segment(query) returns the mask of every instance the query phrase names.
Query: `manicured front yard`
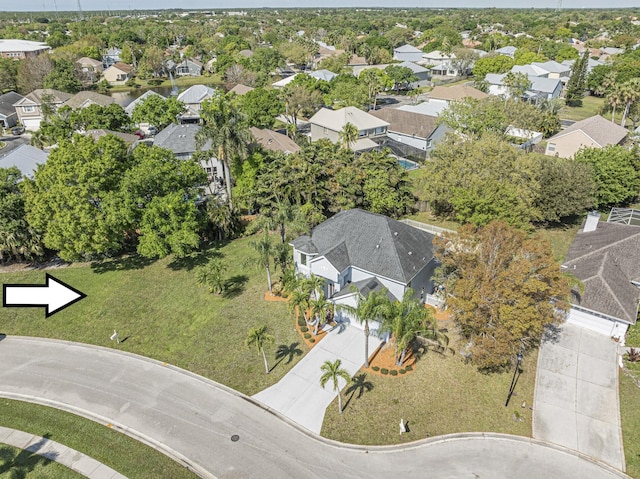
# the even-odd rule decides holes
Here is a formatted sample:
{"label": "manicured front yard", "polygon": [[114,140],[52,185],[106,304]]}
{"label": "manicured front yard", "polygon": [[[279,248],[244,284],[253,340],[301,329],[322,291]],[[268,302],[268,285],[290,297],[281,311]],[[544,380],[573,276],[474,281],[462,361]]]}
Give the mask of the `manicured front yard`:
{"label": "manicured front yard", "polygon": [[[87,294],[87,298],[45,320],[43,309],[0,308],[0,332],[10,335],[36,336],[63,339],[117,348],[168,362],[213,379],[245,393],[251,395],[278,381],[298,361],[299,355],[288,364],[286,360],[280,362],[269,375],[265,375],[261,356],[256,350],[247,348],[244,344],[249,328],[267,324],[276,343],[266,350],[271,363],[275,365],[274,352],[278,346],[298,343],[302,350],[307,351],[294,329],[294,320],[285,303],[265,301],[266,273],[246,264],[246,259],[254,254],[248,245],[248,237],[227,244],[218,251],[210,250],[186,260],[165,259],[157,261],[147,261],[136,257],[89,265],[78,265],[49,271],[54,276]],[[228,269],[227,275],[234,284],[225,296],[215,296],[195,284],[195,268],[213,254],[221,254]],[[44,283],[44,271],[25,272],[0,274],[2,283]],[[117,345],[109,339],[114,329],[126,340]]]}
{"label": "manicured front yard", "polygon": [[[363,444],[397,444],[449,433],[481,431],[499,432],[531,437],[531,419],[536,366],[537,352],[526,356],[522,365],[522,372],[508,407],[504,405],[514,371],[497,374],[482,374],[473,366],[465,363],[459,355],[449,354],[445,356],[429,351],[417,364],[413,373],[402,376],[390,377],[369,374],[359,383],[373,386],[369,392],[366,386],[357,389],[351,394],[348,389],[343,390],[345,409],[341,416],[338,412],[336,399],[327,409],[321,435],[344,442]],[[410,432],[399,435],[399,423],[401,418],[408,423]],[[363,369],[358,374],[367,374]]]}

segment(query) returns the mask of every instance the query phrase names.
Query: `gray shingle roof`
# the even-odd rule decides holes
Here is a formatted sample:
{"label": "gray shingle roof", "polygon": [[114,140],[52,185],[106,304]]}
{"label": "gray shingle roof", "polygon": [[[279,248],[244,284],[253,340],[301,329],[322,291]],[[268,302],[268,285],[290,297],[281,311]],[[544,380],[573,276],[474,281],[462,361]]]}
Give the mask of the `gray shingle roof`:
{"label": "gray shingle roof", "polygon": [[[195,136],[201,127],[199,125],[189,124],[179,125],[175,124],[171,124],[156,135],[154,139],[154,145],[173,151],[177,155],[187,155],[196,152],[196,143]],[[207,149],[211,146],[209,141],[202,149]]]}
{"label": "gray shingle roof", "polygon": [[416,47],[409,44],[405,44],[394,49],[394,52],[407,53],[422,53],[422,50],[421,50]]}
{"label": "gray shingle roof", "polygon": [[624,128],[598,115],[592,117],[576,122],[557,134],[550,138],[549,141],[565,136],[576,131],[581,131],[602,147],[619,144],[627,135],[628,131]]}
{"label": "gray shingle roof", "polygon": [[15,106],[12,106],[23,98],[23,96],[15,92],[8,92],[0,96],[0,114],[7,117],[16,114]]}
{"label": "gray shingle roof", "polygon": [[579,231],[568,253],[564,265],[568,271],[582,281],[585,287],[584,295],[576,301],[579,306],[620,319],[631,324],[635,324],[637,317],[638,300],[640,299],[640,289],[630,282],[640,277],[640,227],[600,222],[595,231],[589,232]]}
{"label": "gray shingle roof", "polygon": [[7,156],[0,157],[0,168],[8,168],[14,166],[18,167],[22,175],[32,178],[35,170],[37,170],[38,165],[46,163],[48,153],[29,145],[25,144],[15,149],[6,155]]}
{"label": "gray shingle roof", "polygon": [[306,235],[302,235],[294,240],[290,244],[298,250],[308,254],[316,254],[319,252],[315,246],[310,237]]}
{"label": "gray shingle roof", "polygon": [[203,85],[194,85],[189,88],[180,94],[177,98],[180,102],[181,101],[186,104],[197,104],[201,103],[205,100],[211,98],[215,94],[216,90],[210,87]]}
{"label": "gray shingle roof", "polygon": [[[311,234],[311,241],[320,255],[326,257],[340,272],[350,265],[374,274],[407,284],[427,264],[433,260],[432,235],[382,215],[370,213],[359,209],[354,209],[341,212],[314,228]],[[291,243],[296,247],[307,241],[302,237]]]}
{"label": "gray shingle roof", "polygon": [[69,99],[65,104],[65,105],[73,109],[85,106],[85,103],[90,102],[89,104],[93,103],[97,104],[101,106],[107,106],[115,102],[114,98],[110,96],[105,95],[92,91],[81,91],[76,94]]}
{"label": "gray shingle roof", "polygon": [[[363,297],[367,297],[372,292],[379,292],[387,288],[376,278],[368,278],[360,281],[351,283],[351,285],[334,294],[331,299],[334,299],[352,294],[353,294],[352,288],[355,288]],[[387,289],[387,297],[393,301],[399,300]]]}

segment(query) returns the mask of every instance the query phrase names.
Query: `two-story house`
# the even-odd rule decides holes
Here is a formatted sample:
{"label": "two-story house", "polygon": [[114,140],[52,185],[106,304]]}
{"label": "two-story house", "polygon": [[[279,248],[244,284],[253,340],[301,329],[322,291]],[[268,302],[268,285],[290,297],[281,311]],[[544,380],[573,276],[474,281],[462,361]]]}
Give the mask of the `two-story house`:
{"label": "two-story house", "polygon": [[55,111],[66,103],[73,95],[53,89],[36,89],[14,104],[19,121],[27,130],[38,130],[41,122],[44,118],[43,106],[48,105]]}
{"label": "two-story house", "polygon": [[311,138],[313,142],[323,138],[329,139],[333,143],[340,143],[340,133],[347,123],[353,124],[358,130],[358,138],[354,145],[351,146],[354,151],[360,151],[375,148],[379,145],[372,139],[381,138],[386,136],[389,123],[359,109],[358,108],[349,106],[338,110],[334,110],[326,108],[322,108],[308,120],[311,127]]}

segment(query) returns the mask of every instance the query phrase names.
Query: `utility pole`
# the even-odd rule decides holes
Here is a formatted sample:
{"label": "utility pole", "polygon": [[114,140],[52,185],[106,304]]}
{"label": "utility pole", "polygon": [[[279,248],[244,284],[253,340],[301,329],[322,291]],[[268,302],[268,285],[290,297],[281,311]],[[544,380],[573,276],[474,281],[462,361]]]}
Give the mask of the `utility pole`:
{"label": "utility pole", "polygon": [[83,19],[83,13],[81,5],[80,0],[76,0],[77,2],[77,7],[80,17],[80,19]]}

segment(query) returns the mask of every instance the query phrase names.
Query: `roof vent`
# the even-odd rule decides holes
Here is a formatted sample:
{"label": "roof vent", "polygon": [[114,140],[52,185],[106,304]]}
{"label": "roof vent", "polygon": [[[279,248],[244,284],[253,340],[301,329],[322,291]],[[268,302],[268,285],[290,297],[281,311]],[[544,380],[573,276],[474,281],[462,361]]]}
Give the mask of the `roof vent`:
{"label": "roof vent", "polygon": [[394,233],[394,236],[397,236],[398,234],[398,233],[396,230]]}
{"label": "roof vent", "polygon": [[410,251],[407,253],[410,255],[412,255],[412,252]]}
{"label": "roof vent", "polygon": [[380,245],[378,243],[376,246],[376,249],[379,249]]}
{"label": "roof vent", "polygon": [[589,212],[584,225],[583,232],[591,232],[596,230],[600,217],[600,212],[596,211]]}

